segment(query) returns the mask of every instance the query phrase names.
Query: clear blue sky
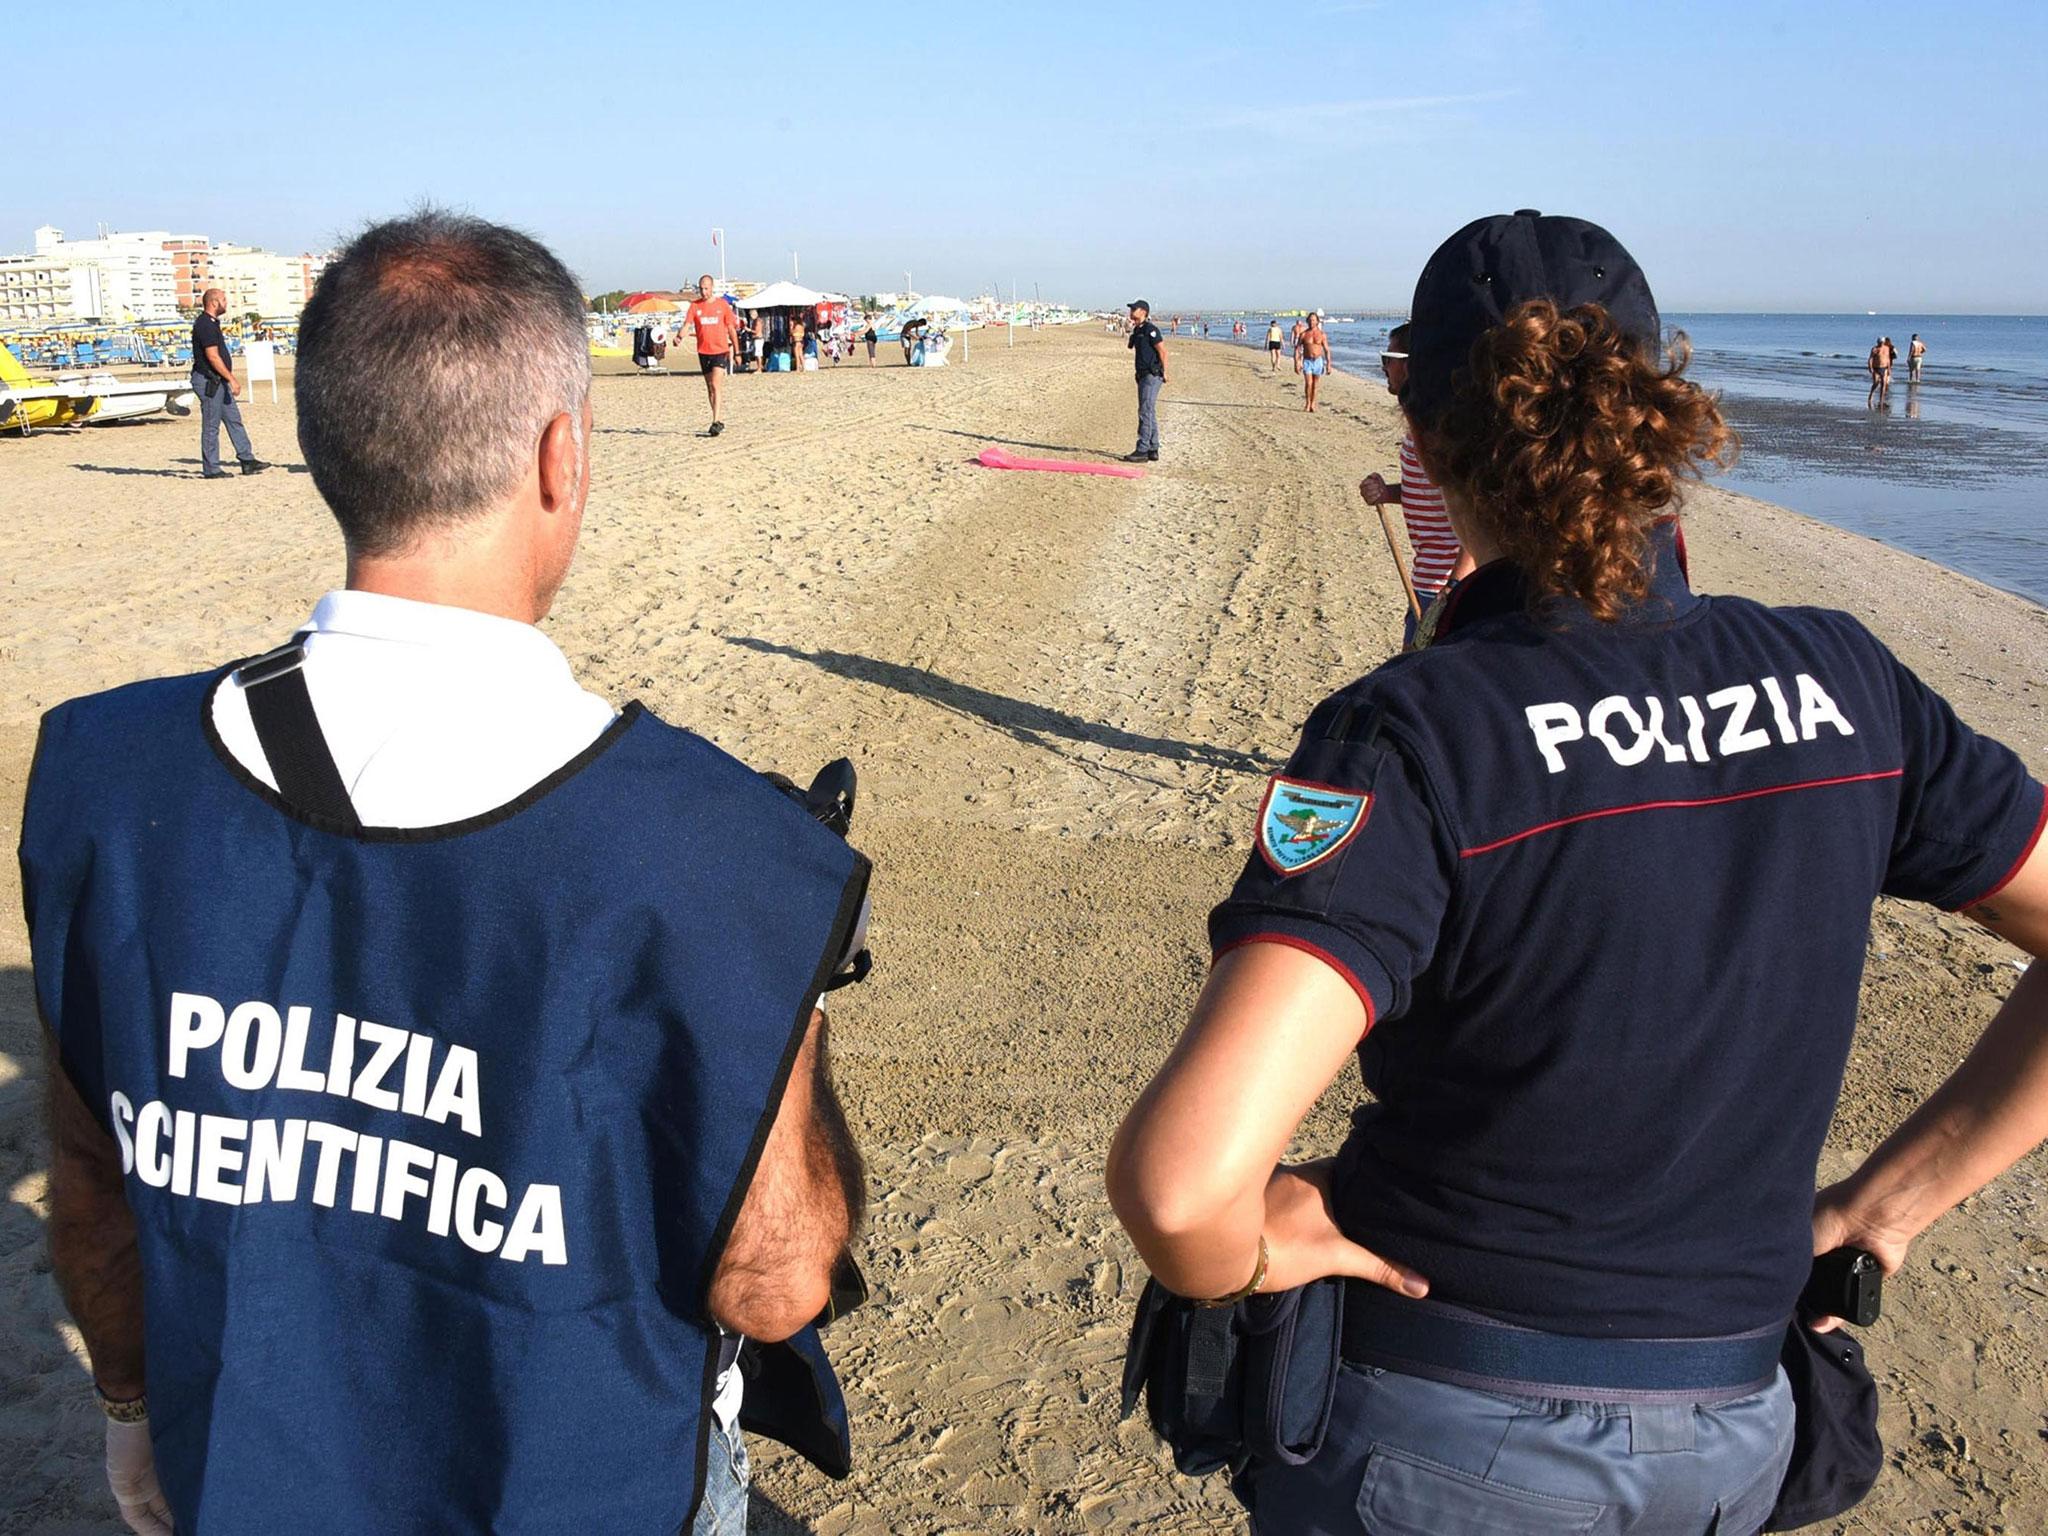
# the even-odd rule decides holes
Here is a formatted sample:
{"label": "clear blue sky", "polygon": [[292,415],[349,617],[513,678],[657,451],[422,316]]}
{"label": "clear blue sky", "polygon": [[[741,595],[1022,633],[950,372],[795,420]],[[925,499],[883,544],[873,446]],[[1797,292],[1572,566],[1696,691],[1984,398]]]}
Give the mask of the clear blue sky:
{"label": "clear blue sky", "polygon": [[859,292],[902,285],[961,294],[1014,280],[1078,302],[1112,304],[1142,292],[1164,307],[1402,304],[1433,245],[1468,217],[1527,205],[1599,219],[1637,252],[1665,308],[2048,311],[2048,136],[2040,126],[2048,4],[1726,0],[1710,5],[1551,0],[1332,0],[1300,5],[789,6],[719,9],[729,26],[697,23],[705,8],[498,4],[180,7],[117,2],[8,5],[0,46],[15,127],[0,175],[0,252],[27,248],[34,225],[192,230],[292,250],[328,246],[364,220],[430,197],[529,228],[557,248],[593,290],[674,285],[714,262],[708,230],[727,229],[733,276],[784,277],[797,250],[806,282]]}

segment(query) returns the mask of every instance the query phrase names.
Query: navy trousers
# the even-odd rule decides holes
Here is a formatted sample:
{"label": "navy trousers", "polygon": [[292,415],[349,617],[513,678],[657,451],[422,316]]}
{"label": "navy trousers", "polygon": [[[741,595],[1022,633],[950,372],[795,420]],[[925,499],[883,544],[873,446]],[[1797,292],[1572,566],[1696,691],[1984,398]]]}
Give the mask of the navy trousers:
{"label": "navy trousers", "polygon": [[256,456],[243,424],[239,407],[228,386],[202,369],[194,369],[190,382],[198,398],[201,415],[201,456],[203,471],[210,473],[220,470],[219,435],[224,425],[238,460],[253,461]]}
{"label": "navy trousers", "polygon": [[1135,452],[1156,453],[1160,450],[1156,416],[1156,401],[1164,381],[1159,375],[1143,375],[1137,378],[1138,402],[1138,436]]}
{"label": "navy trousers", "polygon": [[1645,1406],[1511,1397],[1348,1364],[1342,1368],[1327,1440],[1321,1452],[1304,1467],[1253,1463],[1233,1484],[1258,1536],[1448,1536],[1551,1536],[1755,1536],[1772,1510],[1792,1450],[1793,1408],[1789,1384],[1781,1371],[1770,1389],[1729,1403]]}

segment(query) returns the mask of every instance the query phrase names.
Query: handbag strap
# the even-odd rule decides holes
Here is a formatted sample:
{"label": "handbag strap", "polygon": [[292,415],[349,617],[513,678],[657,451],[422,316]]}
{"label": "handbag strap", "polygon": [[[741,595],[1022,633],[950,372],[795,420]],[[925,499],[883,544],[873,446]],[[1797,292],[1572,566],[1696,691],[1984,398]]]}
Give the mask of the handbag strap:
{"label": "handbag strap", "polygon": [[303,673],[304,635],[238,669],[236,679],[242,686],[258,741],[275,778],[279,795],[293,808],[355,831],[363,827],[318,720]]}

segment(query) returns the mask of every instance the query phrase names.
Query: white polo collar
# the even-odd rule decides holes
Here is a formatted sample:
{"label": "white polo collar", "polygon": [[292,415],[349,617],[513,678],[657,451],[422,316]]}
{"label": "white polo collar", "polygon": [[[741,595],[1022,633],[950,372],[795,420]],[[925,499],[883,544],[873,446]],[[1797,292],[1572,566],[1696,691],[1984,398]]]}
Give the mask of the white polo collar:
{"label": "white polo collar", "polygon": [[384,594],[345,589],[330,591],[319,600],[306,627],[317,634],[341,635],[437,649],[487,650],[502,660],[559,673],[566,679],[573,679],[568,661],[553,641],[532,624],[456,606],[412,600]]}

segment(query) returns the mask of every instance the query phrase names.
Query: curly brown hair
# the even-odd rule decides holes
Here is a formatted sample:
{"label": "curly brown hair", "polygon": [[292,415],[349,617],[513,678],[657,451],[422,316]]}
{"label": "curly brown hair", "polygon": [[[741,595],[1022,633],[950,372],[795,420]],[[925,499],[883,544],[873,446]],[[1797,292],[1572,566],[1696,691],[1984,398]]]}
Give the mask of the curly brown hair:
{"label": "curly brown hair", "polygon": [[1675,500],[1682,478],[1700,479],[1708,467],[1732,464],[1739,445],[1712,396],[1682,376],[1692,353],[1684,334],[1675,334],[1665,355],[1626,334],[1598,303],[1562,310],[1549,298],[1522,302],[1475,342],[1445,410],[1421,438],[1432,471],[1530,581],[1532,605],[1557,596],[1575,599],[1601,621],[1612,621],[1648,591],[1648,532]]}

